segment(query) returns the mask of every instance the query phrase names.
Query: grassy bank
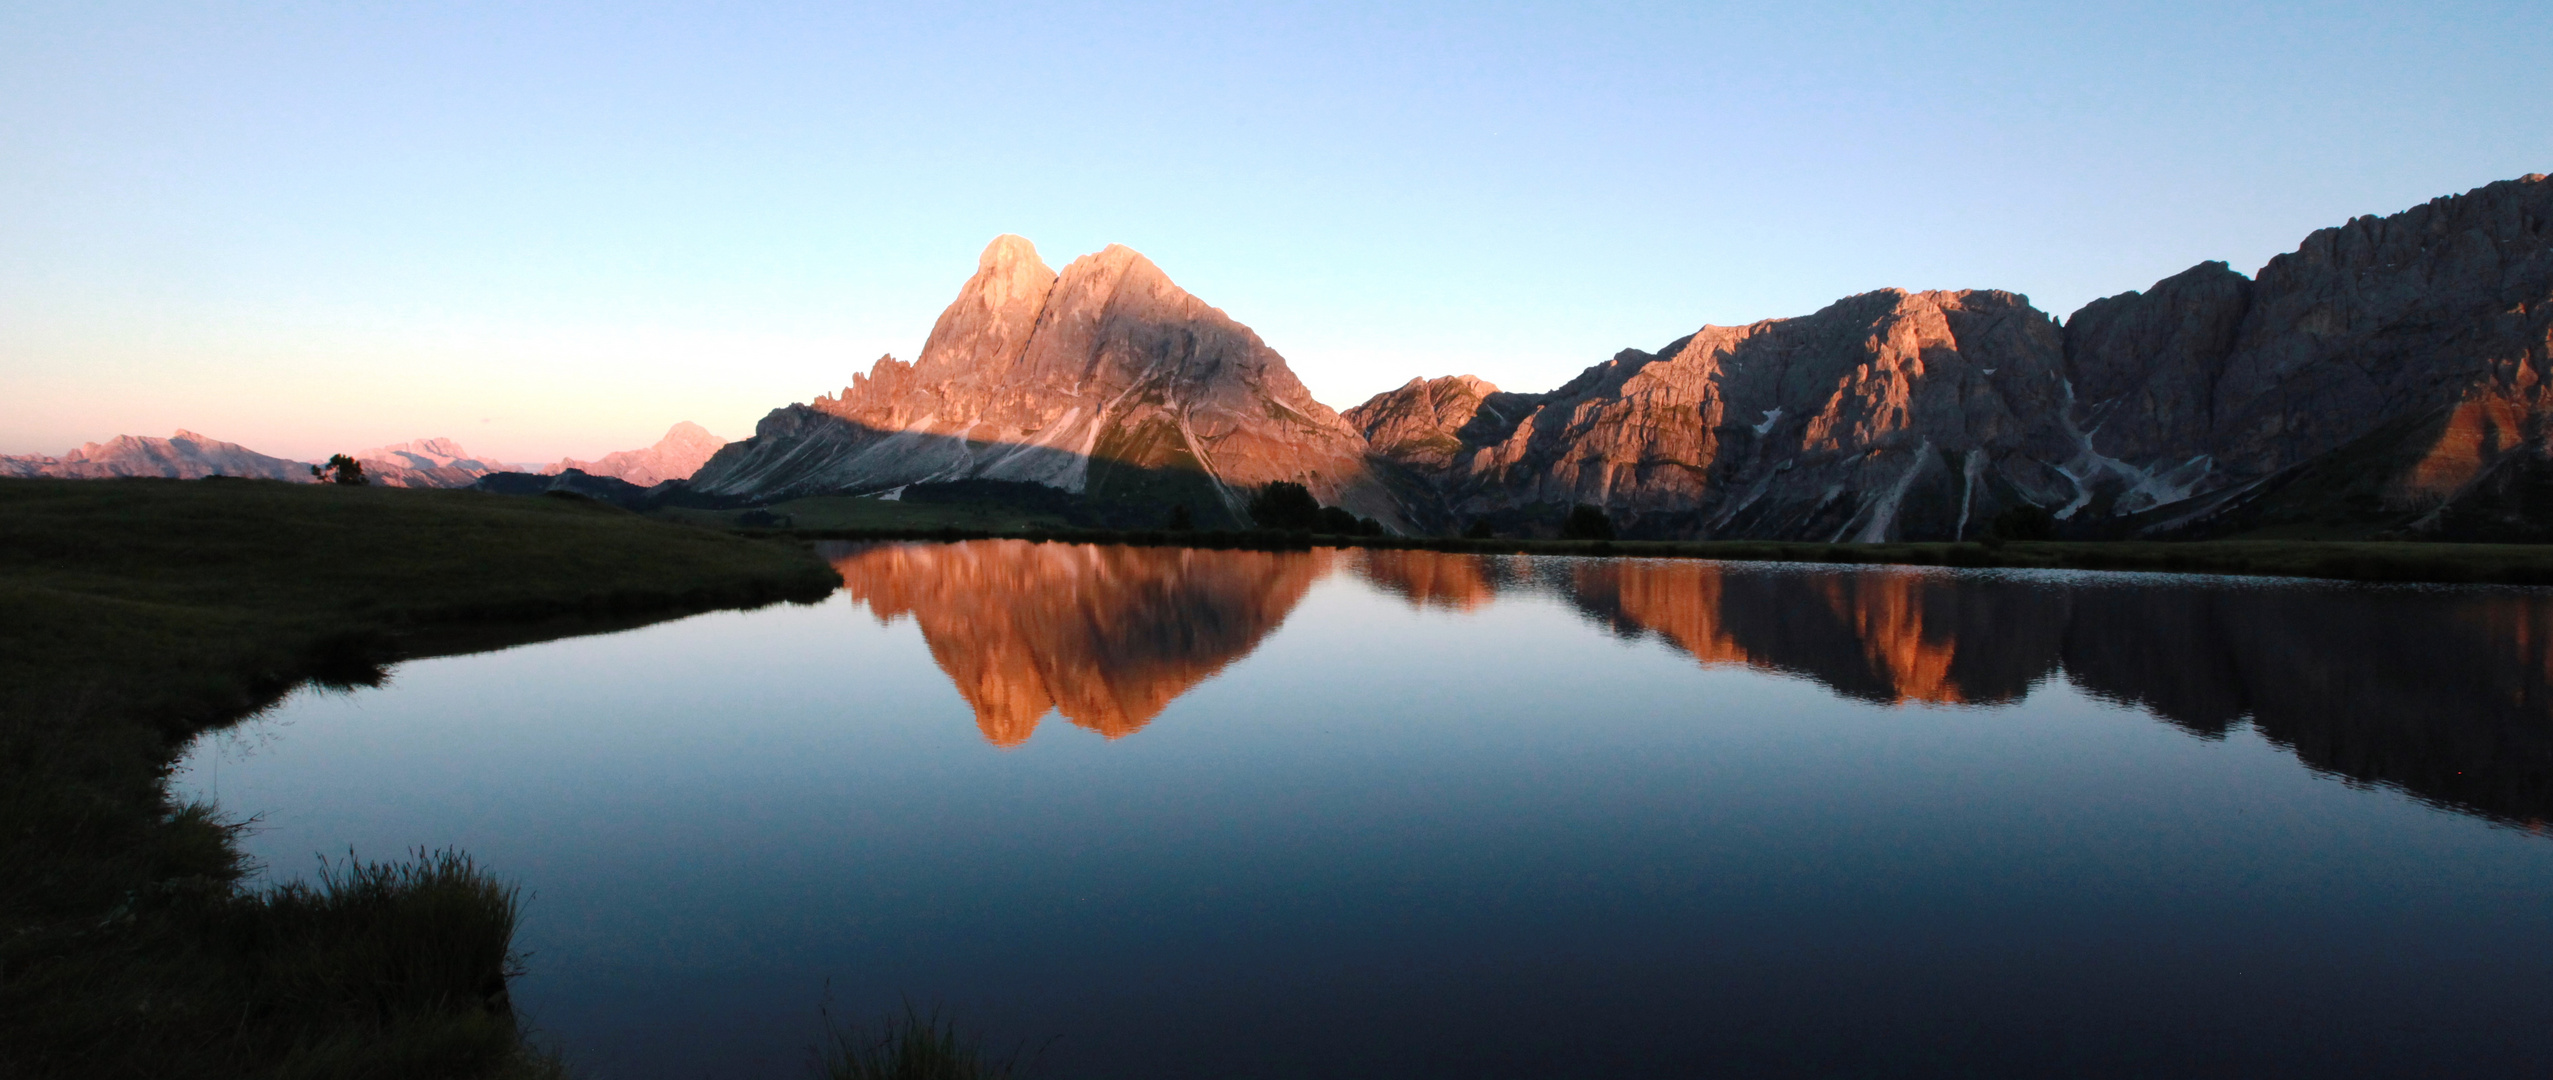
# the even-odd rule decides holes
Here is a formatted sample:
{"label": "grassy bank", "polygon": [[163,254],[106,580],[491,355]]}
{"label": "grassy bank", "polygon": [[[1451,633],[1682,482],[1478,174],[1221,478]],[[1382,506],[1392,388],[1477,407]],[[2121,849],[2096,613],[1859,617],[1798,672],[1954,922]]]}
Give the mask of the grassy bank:
{"label": "grassy bank", "polygon": [[918,528],[748,530],[748,534],[834,540],[952,540],[995,538],[1217,548],[1282,549],[1324,546],[1482,554],[1578,555],[1780,562],[2104,570],[2295,577],[2380,582],[2553,585],[2553,545],[2304,540],[2142,541],[2020,541],[2005,543],[1824,543],[1768,541],[1590,541],[1352,536],[1278,532],[1200,532],[1039,529],[991,530],[945,526]]}
{"label": "grassy bank", "polygon": [[189,738],[269,704],[305,679],[346,686],[377,682],[387,662],[631,625],[699,610],[824,596],[837,579],[801,546],[660,522],[581,500],[241,481],[70,481],[0,480],[0,866],[0,1076],[445,1076],[538,1074],[548,1067],[524,1051],[503,994],[512,894],[465,859],[445,853],[385,864],[350,863],[315,888],[249,889],[228,827],[206,808],[170,806],[162,781]]}

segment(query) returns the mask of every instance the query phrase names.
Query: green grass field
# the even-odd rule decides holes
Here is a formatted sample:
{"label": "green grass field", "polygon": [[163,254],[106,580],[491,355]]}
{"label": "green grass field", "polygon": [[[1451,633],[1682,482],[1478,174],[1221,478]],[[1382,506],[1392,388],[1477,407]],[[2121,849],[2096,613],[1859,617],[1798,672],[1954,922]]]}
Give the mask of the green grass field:
{"label": "green grass field", "polygon": [[0,1076],[546,1076],[558,1066],[523,1045],[504,995],[514,901],[510,889],[454,852],[346,866],[316,887],[258,888],[248,878],[216,809],[170,805],[162,780],[193,735],[250,714],[308,678],[344,685],[377,681],[385,662],[620,627],[711,608],[826,596],[839,580],[802,545],[652,520],[584,500],[244,481],[76,481],[0,480],[0,867]]}

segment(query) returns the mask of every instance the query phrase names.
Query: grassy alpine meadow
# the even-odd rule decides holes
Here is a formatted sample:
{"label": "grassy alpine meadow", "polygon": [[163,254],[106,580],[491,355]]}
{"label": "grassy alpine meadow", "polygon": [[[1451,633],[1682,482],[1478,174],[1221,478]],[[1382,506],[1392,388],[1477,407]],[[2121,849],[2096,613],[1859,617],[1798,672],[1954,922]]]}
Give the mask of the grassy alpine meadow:
{"label": "grassy alpine meadow", "polygon": [[821,599],[839,579],[802,545],[652,520],[586,500],[237,480],[0,480],[0,867],[0,1076],[439,1077],[555,1075],[559,1064],[526,1044],[506,996],[518,899],[514,888],[461,853],[417,851],[382,862],[348,857],[311,883],[259,886],[231,841],[237,828],[212,807],[173,805],[164,780],[194,735],[254,713],[300,684],[372,685],[394,661],[628,626],[713,608]]}

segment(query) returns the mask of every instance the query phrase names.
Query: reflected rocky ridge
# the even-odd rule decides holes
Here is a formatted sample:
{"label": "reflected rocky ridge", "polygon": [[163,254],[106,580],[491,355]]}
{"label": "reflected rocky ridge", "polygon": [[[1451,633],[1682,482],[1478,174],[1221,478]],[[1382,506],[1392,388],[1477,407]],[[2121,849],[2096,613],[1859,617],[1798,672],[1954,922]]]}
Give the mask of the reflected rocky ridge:
{"label": "reflected rocky ridge", "polygon": [[[1379,586],[1423,606],[1452,580],[1469,580],[1490,591],[1546,580],[1591,618],[1622,636],[1653,635],[1709,665],[1732,663],[1813,679],[1840,694],[1879,703],[1994,704],[2020,701],[2039,680],[2058,674],[2089,694],[2139,708],[2202,737],[2218,738],[2245,721],[2312,767],[2357,781],[2392,785],[2435,805],[2535,828],[2553,814],[2553,594],[2120,577],[2049,578],[1884,568],[1835,569],[1677,561],[1550,561],[1537,572],[1509,558],[1397,552],[1358,569]],[[1465,568],[1430,565],[1435,560],[1510,564]]]}
{"label": "reflected rocky ridge", "polygon": [[2532,827],[2553,816],[2553,593],[2399,589],[2107,576],[2044,577],[1915,570],[1456,555],[1417,551],[1248,552],[987,541],[944,545],[836,545],[828,552],[851,594],[884,620],[911,615],[991,742],[1016,746],[1049,711],[1112,738],[1141,729],[1180,695],[1253,650],[1324,576],[1347,566],[1367,585],[1424,610],[1468,613],[1522,590],[1557,596],[1620,637],[1654,636],[1708,665],[1735,664],[1812,680],[1843,696],[1880,704],[1994,705],[2017,702],[2049,676],[2213,739],[2246,721],[2309,765],[2357,781],[2393,785],[2436,805]]}

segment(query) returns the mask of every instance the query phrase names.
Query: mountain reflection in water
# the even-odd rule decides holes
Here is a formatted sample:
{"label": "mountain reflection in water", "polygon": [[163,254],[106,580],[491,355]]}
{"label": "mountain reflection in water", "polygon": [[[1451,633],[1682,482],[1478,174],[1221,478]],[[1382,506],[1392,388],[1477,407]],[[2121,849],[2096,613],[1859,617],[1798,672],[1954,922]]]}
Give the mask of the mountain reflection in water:
{"label": "mountain reflection in water", "polygon": [[1179,696],[1253,650],[1323,577],[1346,565],[1365,583],[1422,609],[1474,612],[1513,592],[1556,595],[1620,637],[1654,636],[1708,665],[1733,664],[1810,679],[1845,697],[1880,703],[2015,704],[2049,675],[2212,739],[2246,721],[2310,766],[2357,781],[2395,786],[2435,805],[2536,828],[2553,813],[2553,594],[2508,590],[2438,590],[2095,575],[2019,575],[1918,570],[1455,555],[1416,551],[1249,552],[991,541],[960,544],[832,545],[827,551],[850,593],[883,620],[913,616],[937,661],[972,707],[985,739],[1003,747],[1025,741],[1048,711],[1114,739],[1142,728]]}
{"label": "mountain reflection in water", "polygon": [[1328,575],[1337,558],[1335,551],[1267,552],[1081,545],[1019,541],[982,541],[957,544],[830,544],[823,549],[853,598],[869,607],[882,623],[904,615],[914,617],[935,660],[972,707],[983,736],[998,747],[1022,744],[1048,712],[1058,710],[1072,723],[1114,739],[1141,729],[1176,698],[1249,652],[1281,623],[1314,584]]}

